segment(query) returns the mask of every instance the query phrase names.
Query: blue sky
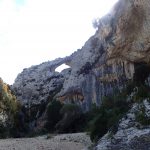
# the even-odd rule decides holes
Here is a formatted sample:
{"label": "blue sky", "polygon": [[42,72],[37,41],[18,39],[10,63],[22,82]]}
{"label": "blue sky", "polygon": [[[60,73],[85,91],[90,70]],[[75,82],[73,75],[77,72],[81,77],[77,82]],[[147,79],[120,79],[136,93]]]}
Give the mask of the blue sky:
{"label": "blue sky", "polygon": [[25,0],[15,0],[15,3],[20,6],[23,5],[24,5]]}
{"label": "blue sky", "polygon": [[95,18],[104,16],[105,14],[109,12],[113,5],[117,0],[0,0],[0,16],[1,20],[0,27],[0,50],[1,54],[0,65],[0,78],[1,76],[6,83],[12,84],[18,73],[19,73],[25,68],[41,63],[45,61],[52,60],[58,57],[63,57],[69,55],[73,52],[82,47],[88,38],[93,35],[95,31],[92,26],[92,20]]}

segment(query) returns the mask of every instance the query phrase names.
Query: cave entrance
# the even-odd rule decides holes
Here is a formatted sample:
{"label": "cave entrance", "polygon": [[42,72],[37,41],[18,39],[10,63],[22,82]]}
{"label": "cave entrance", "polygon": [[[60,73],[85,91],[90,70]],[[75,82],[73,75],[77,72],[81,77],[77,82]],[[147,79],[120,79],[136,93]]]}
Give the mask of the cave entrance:
{"label": "cave entrance", "polygon": [[69,68],[71,67],[65,64],[63,64],[59,66],[55,69],[56,72],[60,72],[64,70],[65,69]]}
{"label": "cave entrance", "polygon": [[138,62],[140,63],[135,63],[134,66],[135,70],[134,77],[133,78],[136,83],[144,84],[146,79],[147,79],[150,73],[150,65],[146,64],[148,63],[142,62]]}

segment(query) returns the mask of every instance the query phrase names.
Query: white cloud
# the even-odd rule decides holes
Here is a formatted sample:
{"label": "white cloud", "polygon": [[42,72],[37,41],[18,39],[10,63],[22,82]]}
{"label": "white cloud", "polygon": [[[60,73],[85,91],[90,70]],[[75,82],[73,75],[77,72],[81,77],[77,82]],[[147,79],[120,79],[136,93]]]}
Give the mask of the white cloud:
{"label": "white cloud", "polygon": [[23,68],[49,60],[55,59],[57,57],[63,57],[70,54],[77,49],[81,47],[84,43],[94,32],[91,23],[93,18],[95,18],[105,15],[112,6],[117,0],[66,0],[27,0],[1,0],[0,3],[0,50],[1,54],[0,65],[0,75],[4,80],[5,82],[12,83],[18,73],[22,71]]}

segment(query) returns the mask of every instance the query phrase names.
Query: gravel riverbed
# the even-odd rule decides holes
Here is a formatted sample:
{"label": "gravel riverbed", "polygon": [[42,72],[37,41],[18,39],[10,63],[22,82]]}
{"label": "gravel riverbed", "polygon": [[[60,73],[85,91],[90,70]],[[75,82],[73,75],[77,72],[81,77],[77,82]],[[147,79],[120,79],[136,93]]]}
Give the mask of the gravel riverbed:
{"label": "gravel riverbed", "polygon": [[87,149],[91,144],[91,142],[89,136],[85,133],[75,133],[71,134],[67,134],[53,135],[46,135],[32,138],[28,138],[6,139],[1,139],[0,142],[0,150],[87,150]]}

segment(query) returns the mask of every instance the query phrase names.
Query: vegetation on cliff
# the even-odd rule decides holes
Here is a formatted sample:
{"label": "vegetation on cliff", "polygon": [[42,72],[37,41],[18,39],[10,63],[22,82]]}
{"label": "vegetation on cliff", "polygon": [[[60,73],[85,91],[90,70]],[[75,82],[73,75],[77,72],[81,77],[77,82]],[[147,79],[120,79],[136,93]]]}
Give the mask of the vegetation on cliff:
{"label": "vegetation on cliff", "polygon": [[80,107],[81,106],[79,106],[75,104],[63,104],[58,101],[54,100],[48,104],[47,110],[46,114],[47,113],[46,125],[45,128],[46,128],[48,132],[66,133],[79,132],[84,131],[85,124],[85,113],[84,115]]}
{"label": "vegetation on cliff", "polygon": [[20,104],[17,100],[15,96],[16,95],[13,95],[10,89],[9,85],[5,84],[1,78],[0,81],[0,137],[2,138],[6,137],[13,136],[14,130],[18,130],[16,128],[17,126],[18,118],[17,116],[19,112],[21,107],[20,108]]}

